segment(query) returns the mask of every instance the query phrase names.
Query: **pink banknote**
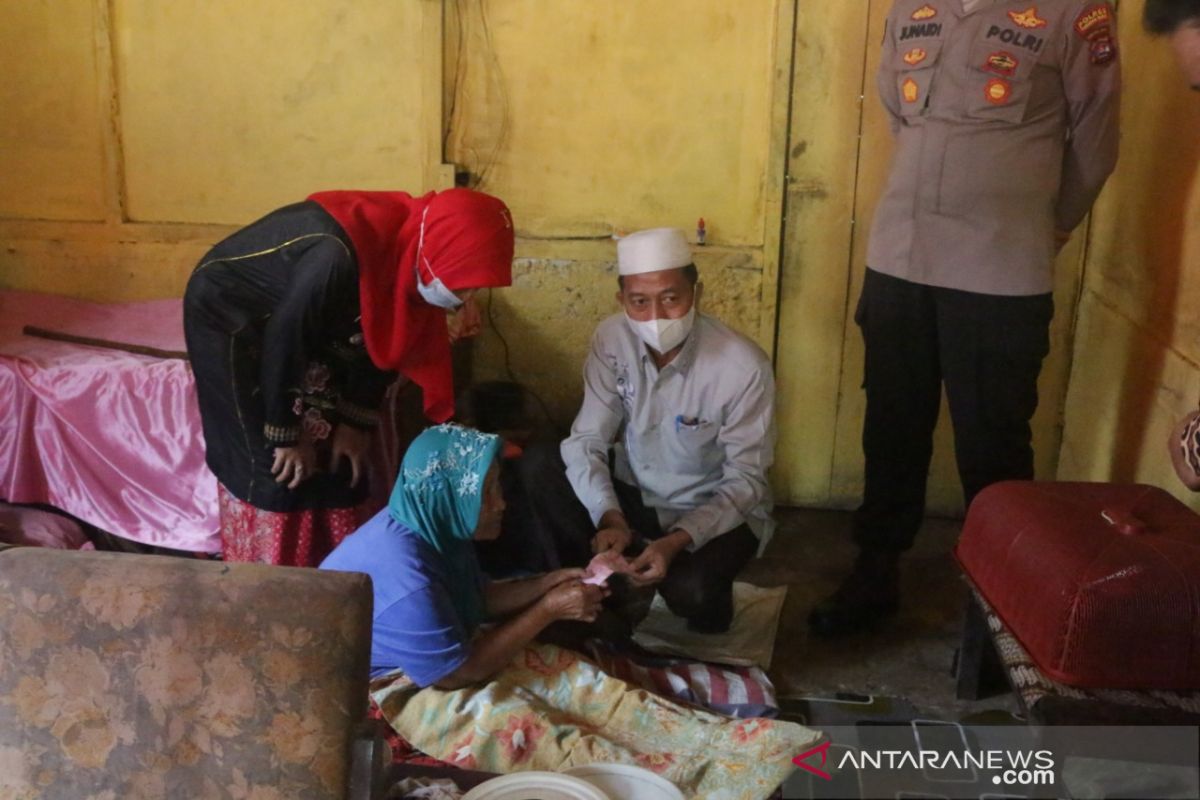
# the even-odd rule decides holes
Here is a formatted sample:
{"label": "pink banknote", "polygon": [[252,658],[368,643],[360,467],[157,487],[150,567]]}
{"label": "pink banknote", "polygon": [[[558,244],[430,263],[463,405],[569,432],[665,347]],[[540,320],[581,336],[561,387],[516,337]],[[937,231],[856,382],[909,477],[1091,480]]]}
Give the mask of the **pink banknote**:
{"label": "pink banknote", "polygon": [[587,575],[582,581],[582,583],[600,586],[605,584],[613,574],[632,573],[631,563],[622,555],[611,550],[594,556],[587,568]]}

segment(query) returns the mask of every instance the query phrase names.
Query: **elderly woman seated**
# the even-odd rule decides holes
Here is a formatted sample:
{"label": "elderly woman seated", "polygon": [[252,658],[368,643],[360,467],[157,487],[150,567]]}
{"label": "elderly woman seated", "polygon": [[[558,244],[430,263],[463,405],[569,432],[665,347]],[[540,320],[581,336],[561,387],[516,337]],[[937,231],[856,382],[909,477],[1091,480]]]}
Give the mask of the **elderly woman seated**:
{"label": "elderly woman seated", "polygon": [[[320,568],[367,573],[373,580],[375,602],[371,664],[373,678],[400,668],[416,685],[453,689],[485,681],[505,666],[548,625],[558,620],[594,621],[607,590],[580,582],[584,569],[565,569],[522,581],[488,581],[478,566],[471,540],[487,541],[499,537],[504,506],[499,484],[499,437],[449,424],[425,431],[409,448],[388,506],[340,545],[322,564]],[[504,619],[502,623],[479,632],[481,621]]]}
{"label": "elderly woman seated", "polygon": [[375,600],[372,653],[372,695],[391,727],[421,751],[457,766],[501,773],[530,769],[553,770],[599,762],[634,764],[655,770],[690,796],[718,795],[733,800],[768,797],[794,768],[790,759],[813,745],[821,734],[792,723],[761,719],[733,719],[677,703],[621,682],[575,652],[532,642],[545,627],[558,620],[594,620],[607,590],[582,583],[583,570],[568,569],[518,581],[488,582],[480,571],[471,541],[498,537],[503,507],[497,476],[498,437],[455,425],[442,425],[422,432],[407,451],[388,507],[340,544],[320,567],[366,573],[373,579]]}

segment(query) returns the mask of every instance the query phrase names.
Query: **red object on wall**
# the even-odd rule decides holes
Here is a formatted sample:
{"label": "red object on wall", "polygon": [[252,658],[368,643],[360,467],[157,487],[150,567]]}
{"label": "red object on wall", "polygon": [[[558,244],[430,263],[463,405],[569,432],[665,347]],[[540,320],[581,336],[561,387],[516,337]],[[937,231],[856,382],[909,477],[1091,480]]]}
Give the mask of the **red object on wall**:
{"label": "red object on wall", "polygon": [[955,554],[964,572],[1045,674],[1060,683],[1086,688],[1200,690],[1200,516],[1164,491],[1152,486],[1012,481],[996,484],[981,492],[972,503]]}

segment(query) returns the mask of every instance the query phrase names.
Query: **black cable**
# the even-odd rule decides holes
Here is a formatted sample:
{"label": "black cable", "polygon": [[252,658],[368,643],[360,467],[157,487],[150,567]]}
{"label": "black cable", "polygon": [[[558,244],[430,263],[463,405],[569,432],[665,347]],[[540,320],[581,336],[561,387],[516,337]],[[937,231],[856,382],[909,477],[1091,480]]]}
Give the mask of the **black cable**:
{"label": "black cable", "polygon": [[[509,380],[516,384],[521,385],[511,365],[510,347],[506,339],[497,325],[494,316],[494,305],[493,290],[489,287],[487,302],[487,317],[490,328],[495,334],[502,344],[504,368]],[[540,395],[530,387],[523,387],[537,401],[547,422],[554,428],[557,434],[563,430],[557,419],[551,412],[548,405]]]}
{"label": "black cable", "polygon": [[458,108],[458,97],[462,90],[464,68],[465,30],[461,0],[454,0],[456,35],[456,44],[454,62],[454,86],[451,94],[449,106],[445,119],[445,128],[442,141],[442,155],[443,161],[447,161],[447,150],[454,126],[456,112]]}
{"label": "black cable", "polygon": [[498,161],[500,152],[508,137],[510,125],[510,99],[501,65],[496,52],[485,1],[480,0],[479,7],[481,23],[483,30],[486,55],[492,66],[492,72],[498,91],[500,102],[500,126],[490,153],[486,161],[479,168],[474,188],[482,188],[488,176]]}

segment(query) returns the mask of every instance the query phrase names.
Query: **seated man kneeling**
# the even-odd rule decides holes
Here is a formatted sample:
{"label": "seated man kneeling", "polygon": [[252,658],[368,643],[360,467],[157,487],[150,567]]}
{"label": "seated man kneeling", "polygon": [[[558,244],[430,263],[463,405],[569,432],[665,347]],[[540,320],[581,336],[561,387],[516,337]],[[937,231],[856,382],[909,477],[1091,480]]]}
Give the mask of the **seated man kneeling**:
{"label": "seated man kneeling", "polygon": [[631,557],[630,582],[639,587],[657,586],[669,608],[697,632],[718,633],[729,629],[733,614],[732,581],[774,531],[766,472],[772,463],[775,438],[773,374],[768,358],[753,342],[696,309],[703,288],[682,230],[662,228],[637,232],[618,240],[619,301],[624,311],[605,320],[596,330],[584,371],[584,400],[569,436],[560,447],[533,447],[523,456],[523,478],[543,541],[553,541],[559,565],[585,566],[596,553],[613,552]]}

